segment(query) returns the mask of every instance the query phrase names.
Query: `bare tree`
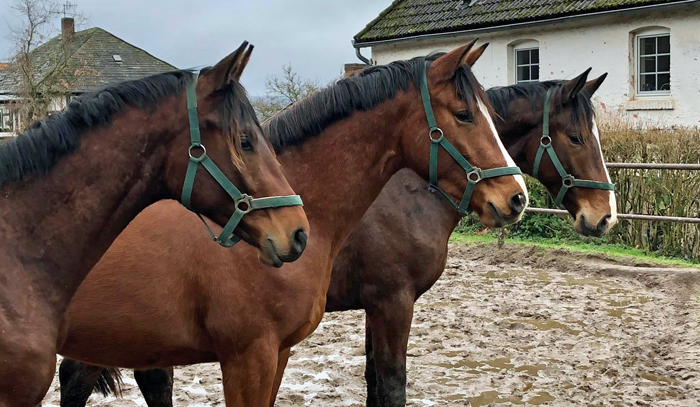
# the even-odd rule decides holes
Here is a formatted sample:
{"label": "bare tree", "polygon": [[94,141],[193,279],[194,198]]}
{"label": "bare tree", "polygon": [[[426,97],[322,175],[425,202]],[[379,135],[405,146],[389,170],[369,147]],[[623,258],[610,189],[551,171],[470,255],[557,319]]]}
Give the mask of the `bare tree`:
{"label": "bare tree", "polygon": [[303,78],[293,71],[291,65],[282,65],[283,72],[282,76],[272,75],[268,76],[265,83],[266,91],[266,97],[253,100],[253,105],[260,120],[266,120],[290,104],[300,100],[319,90],[320,86],[318,81]]}
{"label": "bare tree", "polygon": [[[23,18],[19,25],[11,27],[9,38],[14,45],[13,54],[5,76],[6,85],[17,98],[13,107],[19,117],[20,127],[28,126],[34,121],[44,117],[50,112],[51,102],[62,96],[66,95],[73,84],[86,75],[94,75],[85,62],[76,58],[71,58],[70,41],[59,41],[44,53],[40,47],[46,43],[56,31],[55,24],[61,14],[62,7],[54,0],[14,0],[10,7]],[[77,13],[74,17],[76,23],[81,24],[86,21],[86,16]]]}
{"label": "bare tree", "polygon": [[293,103],[317,91],[320,85],[317,81],[313,81],[309,79],[302,79],[297,73],[293,71],[291,65],[282,66],[283,72],[282,78],[275,75],[269,76],[266,80],[266,87],[268,94],[277,99],[281,102],[286,104]]}

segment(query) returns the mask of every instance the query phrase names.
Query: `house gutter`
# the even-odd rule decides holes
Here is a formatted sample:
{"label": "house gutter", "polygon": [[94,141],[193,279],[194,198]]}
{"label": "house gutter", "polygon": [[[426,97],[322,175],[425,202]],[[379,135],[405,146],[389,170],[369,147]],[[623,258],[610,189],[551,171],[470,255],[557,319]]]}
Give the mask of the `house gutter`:
{"label": "house gutter", "polygon": [[700,0],[684,0],[678,2],[663,4],[646,5],[617,10],[609,10],[570,16],[559,17],[527,22],[514,23],[496,26],[478,28],[438,33],[432,33],[392,39],[362,42],[358,43],[353,39],[352,42],[353,46],[356,50],[357,57],[364,62],[369,64],[369,60],[360,54],[360,49],[380,45],[385,45],[411,41],[448,38],[455,37],[466,34],[476,34],[486,32],[495,32],[513,29],[535,27],[548,24],[582,20],[604,16],[612,16],[626,14],[635,14],[644,12],[651,9],[659,9],[662,11],[678,9],[691,4],[700,2]]}
{"label": "house gutter", "polygon": [[356,55],[358,59],[359,59],[363,62],[368,65],[371,65],[371,63],[370,59],[367,58],[361,54],[361,47],[360,47],[355,46],[355,43],[355,42],[356,41],[352,40],[353,45],[355,48]]}

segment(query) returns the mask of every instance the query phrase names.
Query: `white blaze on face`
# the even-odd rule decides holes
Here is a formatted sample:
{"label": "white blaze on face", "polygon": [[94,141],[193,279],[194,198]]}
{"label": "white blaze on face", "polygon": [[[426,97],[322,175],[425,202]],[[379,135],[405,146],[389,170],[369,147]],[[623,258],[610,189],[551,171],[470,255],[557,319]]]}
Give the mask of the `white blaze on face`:
{"label": "white blaze on face", "polygon": [[[598,145],[600,155],[601,159],[601,163],[605,171],[607,182],[611,183],[611,181],[605,162],[602,150],[600,136],[597,124],[594,118],[593,121],[592,131]],[[610,213],[611,217],[609,221],[609,228],[613,227],[617,221],[617,212],[616,199],[614,191],[609,191],[609,199]]]}
{"label": "white blaze on face", "polygon": [[[484,116],[487,120],[493,135],[502,153],[507,164],[507,166],[516,167],[514,161],[505,148],[498,134],[492,119],[484,103],[478,98],[477,99],[479,109]],[[521,187],[524,194],[526,198],[526,207],[529,203],[529,197],[527,189],[522,175],[514,175],[515,179]]]}

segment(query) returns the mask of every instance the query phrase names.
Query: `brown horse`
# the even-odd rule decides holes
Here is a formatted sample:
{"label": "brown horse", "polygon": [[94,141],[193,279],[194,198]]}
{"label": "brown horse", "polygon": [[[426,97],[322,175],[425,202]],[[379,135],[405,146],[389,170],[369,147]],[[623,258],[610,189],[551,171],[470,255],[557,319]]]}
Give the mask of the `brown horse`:
{"label": "brown horse", "polygon": [[[64,111],[34,124],[31,129],[0,146],[0,350],[0,407],[34,406],[40,402],[51,382],[55,368],[57,341],[61,341],[60,325],[69,303],[79,285],[117,236],[142,209],[161,199],[180,197],[189,159],[190,123],[184,89],[188,88],[190,103],[199,105],[190,113],[201,122],[201,144],[209,147],[209,156],[202,155],[203,147],[190,151],[203,161],[216,162],[225,177],[254,196],[289,195],[292,191],[266,141],[243,89],[238,82],[252,51],[246,44],[198,77],[190,71],[176,71],[115,85],[72,101]],[[261,250],[261,258],[299,257],[294,242],[300,230],[308,230],[308,224],[302,208],[297,207],[255,212],[241,222],[238,233]],[[237,209],[228,194],[210,176],[200,175],[191,186],[191,208],[224,225]]]}
{"label": "brown horse", "polygon": [[[406,350],[414,302],[433,285],[443,272],[446,260],[448,239],[460,219],[447,203],[426,191],[427,184],[412,171],[403,170],[394,175],[343,246],[334,264],[326,306],[326,312],[360,309],[367,311],[366,340],[367,359],[366,376],[368,387],[367,406],[405,406]],[[603,82],[606,75],[586,83],[587,71],[573,80],[524,84],[492,89],[486,92],[501,119],[496,121],[498,131],[509,152],[521,168],[531,174],[542,133],[544,99],[548,90],[553,90],[550,130],[554,147],[566,170],[575,176],[609,183],[601,152],[597,127],[590,98]],[[564,204],[577,221],[579,231],[588,234],[605,233],[616,221],[615,197],[610,191],[587,188],[575,188],[565,195]],[[101,367],[89,366],[65,358],[60,369],[62,407],[82,407],[98,381],[102,384],[101,388],[107,392],[117,372],[105,370],[100,378]],[[172,369],[164,370],[135,371],[135,377],[150,407],[172,407]],[[544,161],[538,178],[554,196],[558,195],[562,181],[551,161]],[[594,227],[582,222],[582,218],[594,220]],[[605,219],[603,227],[596,226]]]}
{"label": "brown horse", "polygon": [[[485,225],[498,226],[519,220],[528,201],[521,175],[506,175],[475,181],[460,163],[467,160],[483,174],[512,164],[496,134],[489,114],[487,97],[469,69],[486,47],[471,50],[473,43],[438,57],[423,57],[370,68],[357,77],[345,79],[286,110],[268,123],[269,135],[292,186],[303,195],[313,234],[303,257],[277,271],[254,261],[252,249],[242,246],[226,252],[190,235],[196,220],[177,205],[165,203],[153,205],[131,223],[84,282],[71,305],[66,322],[67,337],[58,353],[88,363],[136,368],[147,368],[220,361],[226,402],[230,406],[268,406],[274,400],[291,347],[312,333],[322,319],[333,261],[344,242],[391,176],[401,168],[411,168],[425,178],[437,176],[437,185],[452,201],[463,199],[470,185],[473,193],[467,203]],[[456,155],[451,158],[443,152],[432,167],[430,156],[431,145],[448,141]],[[431,110],[441,130],[429,131]],[[154,228],[153,223],[169,227]]]}

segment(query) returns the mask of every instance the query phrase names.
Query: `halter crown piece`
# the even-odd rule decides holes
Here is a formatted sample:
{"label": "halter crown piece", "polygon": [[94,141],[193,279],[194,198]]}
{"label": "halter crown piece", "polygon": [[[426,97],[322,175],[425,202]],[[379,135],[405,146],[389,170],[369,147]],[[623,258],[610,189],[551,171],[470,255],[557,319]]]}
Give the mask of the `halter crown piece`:
{"label": "halter crown piece", "polygon": [[[477,167],[472,166],[466,158],[456,150],[456,148],[444,137],[444,133],[437,125],[433,110],[431,104],[427,81],[427,71],[429,64],[426,60],[422,73],[420,84],[421,97],[429,126],[429,136],[431,141],[430,154],[429,179],[430,187],[440,192],[455,208],[463,217],[470,213],[468,206],[476,184],[486,179],[510,175],[517,175],[522,174],[521,170],[517,167],[503,167],[484,170]],[[437,172],[439,149],[441,147],[464,169],[467,177],[467,186],[459,204],[455,203],[445,192],[438,187],[438,179]],[[439,138],[432,138],[435,133],[439,134]]]}
{"label": "halter crown piece", "polygon": [[[224,247],[231,247],[240,241],[239,237],[232,235],[235,229],[246,214],[254,210],[292,206],[304,206],[301,198],[297,195],[254,198],[241,192],[216,165],[206,153],[206,149],[201,142],[196,96],[196,85],[199,74],[195,74],[195,78],[187,88],[187,102],[190,127],[191,143],[189,149],[189,161],[182,192],[181,202],[188,209],[194,212],[191,207],[191,198],[195,177],[200,163],[234,201],[236,209],[218,237],[217,238],[201,215],[197,213],[198,217],[202,220],[212,239]],[[192,153],[197,150],[201,150],[201,155],[196,156]]]}
{"label": "halter crown piece", "polygon": [[572,175],[567,173],[557,156],[552,145],[549,126],[551,105],[550,101],[553,90],[550,88],[546,94],[544,103],[543,122],[543,134],[540,141],[540,145],[535,158],[533,169],[533,177],[537,178],[542,157],[545,151],[546,151],[562,180],[562,186],[559,192],[555,198],[554,203],[557,207],[563,208],[562,203],[565,196],[570,188],[575,187],[598,189],[611,191],[615,191],[615,184],[612,183],[577,179]]}

